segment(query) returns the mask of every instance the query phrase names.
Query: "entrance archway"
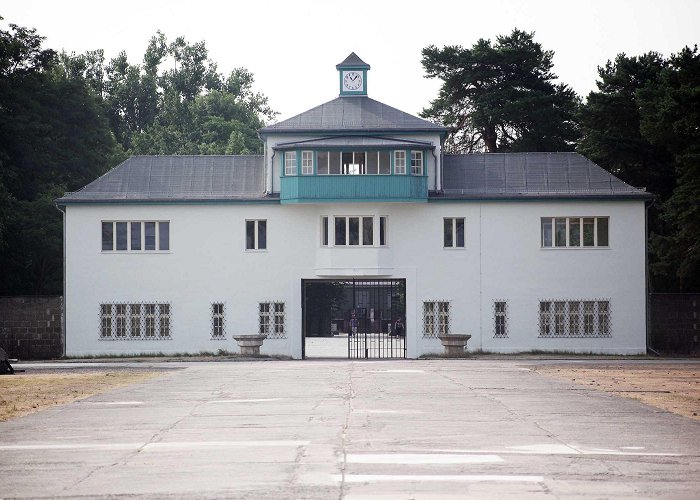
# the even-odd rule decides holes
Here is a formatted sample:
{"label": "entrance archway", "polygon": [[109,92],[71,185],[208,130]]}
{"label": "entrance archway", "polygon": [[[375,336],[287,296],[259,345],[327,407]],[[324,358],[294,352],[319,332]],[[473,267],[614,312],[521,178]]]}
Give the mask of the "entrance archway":
{"label": "entrance archway", "polygon": [[302,358],[347,358],[354,359],[377,358],[406,358],[405,324],[406,314],[406,279],[377,280],[359,279],[338,280],[302,280]]}

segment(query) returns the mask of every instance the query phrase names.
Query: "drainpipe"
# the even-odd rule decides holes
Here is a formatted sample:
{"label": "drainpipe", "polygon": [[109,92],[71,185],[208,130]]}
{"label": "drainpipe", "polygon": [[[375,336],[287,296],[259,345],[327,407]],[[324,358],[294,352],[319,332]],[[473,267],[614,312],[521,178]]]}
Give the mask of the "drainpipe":
{"label": "drainpipe", "polygon": [[61,324],[62,332],[62,357],[66,357],[66,211],[57,204],[54,206],[62,213],[63,225],[63,287],[62,310]]}
{"label": "drainpipe", "polygon": [[440,161],[440,157],[436,154],[434,148],[431,152],[435,160],[435,167],[436,165],[435,173],[435,191],[441,191],[442,175],[442,162]]}

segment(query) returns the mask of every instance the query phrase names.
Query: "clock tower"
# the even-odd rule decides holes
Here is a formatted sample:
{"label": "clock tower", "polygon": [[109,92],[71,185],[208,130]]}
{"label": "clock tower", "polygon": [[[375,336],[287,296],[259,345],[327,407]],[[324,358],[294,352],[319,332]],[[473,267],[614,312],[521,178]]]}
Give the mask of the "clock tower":
{"label": "clock tower", "polygon": [[353,52],[342,62],[335,66],[339,72],[340,86],[340,96],[367,96],[367,72],[371,67],[363,61]]}

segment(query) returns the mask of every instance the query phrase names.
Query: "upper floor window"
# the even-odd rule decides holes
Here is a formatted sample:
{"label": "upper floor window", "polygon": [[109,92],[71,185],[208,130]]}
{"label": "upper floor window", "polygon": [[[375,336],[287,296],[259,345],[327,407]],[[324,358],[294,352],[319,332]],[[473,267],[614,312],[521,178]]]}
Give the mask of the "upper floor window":
{"label": "upper floor window", "polygon": [[411,175],[423,175],[423,151],[411,151]]}
{"label": "upper floor window", "polygon": [[609,217],[547,217],[541,219],[541,244],[543,248],[555,247],[560,248],[597,247],[609,247]]}
{"label": "upper floor window", "polygon": [[406,174],[406,151],[394,151],[394,173],[397,174],[402,175]]}
{"label": "upper floor window", "polygon": [[101,226],[102,251],[130,251],[134,252],[147,251],[169,251],[169,221],[102,221]]}
{"label": "upper floor window", "polygon": [[[379,217],[379,225],[376,224],[375,217],[371,216],[337,216],[332,218],[325,216],[321,218],[321,242],[323,246],[329,246],[330,242],[335,246],[377,246],[377,240],[379,246],[386,246],[386,217],[383,216]],[[332,220],[333,227],[329,229],[329,225]],[[378,234],[374,235],[376,229]]]}
{"label": "upper floor window", "polygon": [[444,248],[465,248],[465,237],[464,233],[465,223],[465,218],[444,218],[443,222],[444,230]]}
{"label": "upper floor window", "polygon": [[302,175],[313,175],[313,151],[302,151]]}
{"label": "upper floor window", "polygon": [[296,175],[297,171],[297,166],[296,151],[288,151],[284,153],[284,158],[285,176],[291,176]]}
{"label": "upper floor window", "polygon": [[266,242],[267,238],[266,231],[266,220],[246,220],[246,250],[262,250],[266,249]]}

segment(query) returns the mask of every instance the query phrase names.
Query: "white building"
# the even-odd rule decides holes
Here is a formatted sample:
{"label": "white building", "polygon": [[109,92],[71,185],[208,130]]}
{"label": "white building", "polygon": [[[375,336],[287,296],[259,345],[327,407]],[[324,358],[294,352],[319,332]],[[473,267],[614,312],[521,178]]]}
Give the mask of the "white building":
{"label": "white building", "polygon": [[[515,352],[532,350],[635,354],[646,350],[645,205],[651,195],[626,184],[576,153],[538,153],[443,155],[441,147],[447,129],[368,98],[366,88],[368,66],[353,53],[339,66],[340,97],[260,131],[265,147],[263,156],[146,156],[130,158],[87,186],[58,200],[65,213],[65,279],[66,349],[67,355],[238,351],[233,335],[267,333],[262,352],[303,358],[305,337],[358,330],[349,351],[364,356],[364,333],[391,348],[381,355],[414,357],[442,350],[437,333],[470,333],[469,350]],[[405,323],[405,339],[392,335],[399,316]]]}

